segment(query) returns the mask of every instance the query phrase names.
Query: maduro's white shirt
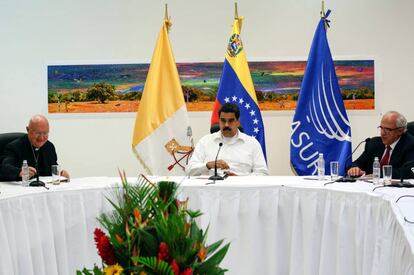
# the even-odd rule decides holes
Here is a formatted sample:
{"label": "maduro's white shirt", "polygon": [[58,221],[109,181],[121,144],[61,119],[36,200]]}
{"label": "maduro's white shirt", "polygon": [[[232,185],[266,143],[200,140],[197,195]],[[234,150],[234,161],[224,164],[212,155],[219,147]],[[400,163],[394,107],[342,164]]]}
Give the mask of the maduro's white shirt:
{"label": "maduro's white shirt", "polygon": [[223,142],[223,145],[218,156],[218,160],[224,160],[229,166],[228,172],[229,171],[241,176],[254,175],[268,175],[268,169],[260,144],[256,139],[239,131],[234,138],[223,138],[220,130],[219,132],[204,136],[197,144],[191,158],[189,163],[186,168],[187,175],[193,175],[191,176],[212,174],[213,171],[210,172],[206,165],[210,161],[214,161],[219,147],[219,143]]}

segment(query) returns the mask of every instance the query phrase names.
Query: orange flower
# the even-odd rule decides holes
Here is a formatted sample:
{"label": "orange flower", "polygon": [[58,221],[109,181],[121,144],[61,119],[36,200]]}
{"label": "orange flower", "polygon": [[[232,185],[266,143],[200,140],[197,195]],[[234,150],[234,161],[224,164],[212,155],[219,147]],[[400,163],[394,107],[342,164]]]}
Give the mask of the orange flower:
{"label": "orange flower", "polygon": [[198,255],[198,256],[201,261],[205,261],[204,260],[207,254],[207,249],[205,249],[203,245],[200,245],[200,249],[197,255]]}
{"label": "orange flower", "polygon": [[139,251],[137,246],[135,245],[133,246],[132,255],[135,256],[139,256]]}
{"label": "orange flower", "polygon": [[184,230],[185,234],[187,234],[189,230],[189,229],[191,226],[191,224],[190,223],[186,223],[184,226]]}
{"label": "orange flower", "polygon": [[135,208],[133,212],[133,214],[137,223],[137,224],[141,224],[142,220],[141,214],[139,210],[136,208]]}
{"label": "orange flower", "polygon": [[123,243],[123,239],[121,237],[121,235],[120,237],[117,233],[115,236],[119,244],[122,244]]}
{"label": "orange flower", "polygon": [[128,237],[132,235],[131,234],[129,230],[129,228],[128,221],[127,221],[125,226],[125,230]]}

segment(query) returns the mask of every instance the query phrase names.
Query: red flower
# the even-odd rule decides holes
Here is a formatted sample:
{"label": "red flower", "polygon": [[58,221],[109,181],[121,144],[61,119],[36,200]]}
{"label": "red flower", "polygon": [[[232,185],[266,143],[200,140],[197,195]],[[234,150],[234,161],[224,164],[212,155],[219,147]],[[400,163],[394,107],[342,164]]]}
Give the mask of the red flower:
{"label": "red flower", "polygon": [[98,229],[100,228],[95,228],[94,235],[95,244],[96,243],[98,243],[101,237],[106,235],[105,234],[102,230]]}
{"label": "red flower", "polygon": [[189,267],[185,269],[181,274],[182,275],[192,275],[193,273],[192,269]]}
{"label": "red flower", "polygon": [[160,242],[159,248],[158,257],[159,260],[163,260],[167,261],[169,257],[169,249],[166,243],[164,242]]}
{"label": "red flower", "polygon": [[103,231],[98,228],[96,228],[94,232],[94,237],[97,249],[99,254],[104,262],[108,265],[112,265],[116,264],[116,259],[114,254],[114,250],[109,240],[109,239]]}
{"label": "red flower", "polygon": [[174,258],[171,263],[171,267],[174,273],[174,275],[179,275],[180,269],[179,271],[179,267]]}

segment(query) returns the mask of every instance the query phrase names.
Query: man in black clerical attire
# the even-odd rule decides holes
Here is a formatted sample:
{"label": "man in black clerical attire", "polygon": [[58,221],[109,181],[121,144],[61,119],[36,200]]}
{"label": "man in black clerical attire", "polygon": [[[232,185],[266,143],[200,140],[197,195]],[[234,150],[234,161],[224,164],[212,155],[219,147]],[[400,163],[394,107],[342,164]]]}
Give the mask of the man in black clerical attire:
{"label": "man in black clerical attire", "polygon": [[[22,166],[23,160],[27,160],[29,167],[29,173],[31,178],[35,176],[38,171],[39,176],[52,176],[51,166],[57,164],[57,156],[54,145],[48,140],[49,128],[49,124],[47,118],[41,115],[35,115],[30,119],[29,124],[26,128],[27,134],[20,138],[13,141],[7,145],[4,150],[4,158],[1,167],[1,173],[4,179],[11,181],[16,181],[21,180],[22,172]],[[62,170],[61,175],[69,178],[68,171]]]}
{"label": "man in black clerical attire", "polygon": [[365,149],[361,156],[352,163],[352,167],[348,171],[348,175],[355,177],[361,176],[365,174],[372,174],[374,158],[377,157],[380,161],[381,167],[386,164],[392,165],[392,178],[396,179],[405,178],[413,178],[414,175],[411,171],[410,163],[413,163],[414,159],[414,137],[407,133],[407,119],[401,114],[394,111],[388,111],[382,118],[381,123],[378,127],[380,130],[380,136],[372,138],[371,140],[367,142]]}

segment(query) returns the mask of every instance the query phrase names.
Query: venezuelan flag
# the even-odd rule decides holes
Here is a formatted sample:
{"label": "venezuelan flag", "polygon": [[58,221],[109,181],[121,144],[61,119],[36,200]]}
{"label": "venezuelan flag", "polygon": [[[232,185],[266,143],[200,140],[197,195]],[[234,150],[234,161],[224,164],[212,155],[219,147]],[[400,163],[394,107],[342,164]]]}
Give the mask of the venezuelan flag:
{"label": "venezuelan flag", "polygon": [[192,151],[193,145],[192,132],[190,127],[185,103],[180,81],[173,53],[170,44],[168,33],[168,29],[171,23],[168,19],[165,19],[160,32],[152,58],[143,93],[137,114],[133,133],[132,148],[134,153],[148,174],[157,175],[183,175],[185,166]]}
{"label": "venezuelan flag", "polygon": [[234,21],[227,48],[226,58],[224,62],[222,74],[218,90],[215,104],[211,119],[211,125],[217,124],[219,120],[218,115],[218,111],[222,104],[230,102],[237,104],[240,110],[240,122],[245,134],[251,135],[257,139],[261,145],[265,157],[266,157],[265,140],[265,135],[263,122],[249,68],[247,61],[244,47],[240,35],[243,17],[237,17]]}

